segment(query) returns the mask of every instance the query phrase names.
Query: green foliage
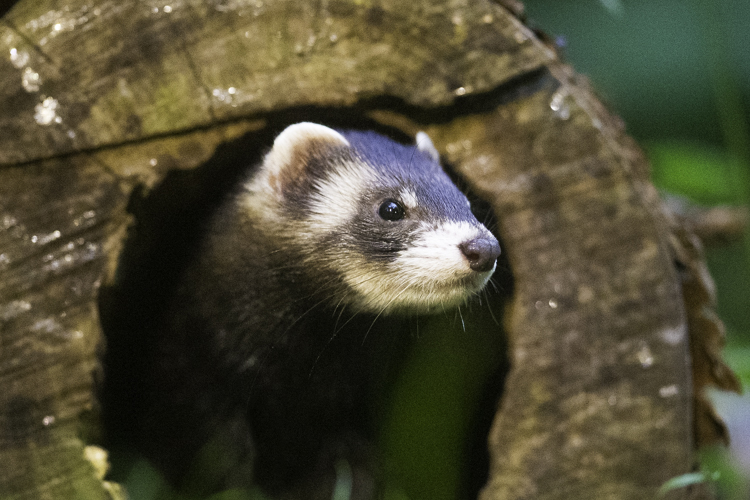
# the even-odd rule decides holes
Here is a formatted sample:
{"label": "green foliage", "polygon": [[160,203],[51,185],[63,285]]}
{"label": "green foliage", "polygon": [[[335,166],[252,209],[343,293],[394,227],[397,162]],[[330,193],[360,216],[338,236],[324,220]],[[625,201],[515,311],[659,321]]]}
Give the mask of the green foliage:
{"label": "green foliage", "polygon": [[733,369],[740,379],[744,388],[750,388],[750,346],[747,345],[733,339],[729,344],[725,350],[724,357],[727,362]]}
{"label": "green foliage", "polygon": [[[563,50],[577,70],[589,75],[595,87],[624,119],[631,133],[644,144],[652,161],[653,179],[660,188],[704,204],[750,204],[750,140],[747,107],[750,95],[750,56],[746,26],[750,25],[750,3],[743,0],[692,1],[670,0],[655,2],[648,0],[585,2],[550,0],[526,0],[526,7],[530,23],[563,40]],[[707,251],[709,265],[718,285],[719,313],[728,326],[731,349],[741,349],[728,355],[734,367],[745,373],[748,362],[744,346],[750,346],[750,295],[746,291],[750,278],[750,234],[748,230],[744,243]]]}
{"label": "green foliage", "polygon": [[645,145],[653,167],[653,181],[658,188],[671,193],[679,193],[698,203],[709,205],[733,203],[736,199],[735,190],[730,181],[728,174],[731,168],[730,163],[725,152],[718,148],[694,142],[654,142]]}
{"label": "green foliage", "polygon": [[[170,486],[153,466],[142,457],[120,458],[129,461],[131,465],[129,472],[122,478],[114,478],[124,486],[129,498],[133,500],[272,500],[259,490],[231,489],[214,494],[208,497],[198,494],[194,494],[189,491],[177,491]],[[348,500],[348,497],[333,497],[332,500]]]}
{"label": "green foliage", "polygon": [[[583,2],[552,0],[526,0],[530,20],[556,35],[564,35],[569,57],[578,70],[589,73],[594,85],[625,120],[632,134],[644,144],[652,164],[653,181],[663,191],[681,195],[701,204],[741,204],[750,207],[750,138],[747,108],[750,94],[750,56],[746,26],[750,25],[750,3],[743,0],[692,1],[668,0],[657,2],[646,0]],[[750,387],[750,302],[747,285],[750,281],[750,231],[749,227],[743,242],[707,250],[707,259],[718,288],[718,312],[727,326],[729,341],[724,357],[740,377],[745,387]],[[726,450],[712,449],[702,452],[700,472],[674,478],[663,486],[662,493],[705,482],[728,500],[748,499],[748,471],[741,472]]]}
{"label": "green foliage", "polygon": [[750,483],[740,470],[739,472],[736,464],[725,448],[715,447],[702,450],[700,458],[701,467],[707,477],[711,478],[718,493],[720,498],[727,500],[746,500],[750,494]]}
{"label": "green foliage", "polygon": [[380,446],[386,458],[388,479],[394,493],[387,500],[405,499],[418,500],[455,500],[465,494],[467,465],[471,463],[471,438],[473,433],[486,434],[487,429],[476,428],[477,413],[486,383],[503,363],[502,354],[506,349],[500,325],[495,322],[490,307],[500,313],[499,304],[484,303],[482,307],[462,308],[462,314],[452,320],[441,314],[429,319],[420,328],[420,336],[415,340],[398,381],[388,401],[389,410],[385,420]]}
{"label": "green foliage", "polygon": [[659,498],[663,498],[668,492],[691,486],[693,485],[705,483],[712,479],[706,473],[700,472],[690,473],[681,475],[673,478],[666,482],[659,490]]}

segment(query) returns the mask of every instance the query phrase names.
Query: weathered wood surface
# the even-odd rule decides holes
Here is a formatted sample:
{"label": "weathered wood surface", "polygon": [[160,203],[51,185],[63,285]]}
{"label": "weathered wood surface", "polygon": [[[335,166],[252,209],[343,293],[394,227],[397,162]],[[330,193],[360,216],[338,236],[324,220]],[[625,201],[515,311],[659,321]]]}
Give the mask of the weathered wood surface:
{"label": "weathered wood surface", "polygon": [[555,83],[496,112],[454,122],[453,130],[481,128],[469,144],[449,142],[445,147],[483,196],[492,199],[517,283],[507,327],[511,334],[513,366],[490,438],[493,459],[490,480],[480,497],[484,500],[510,498],[558,499],[563,498],[651,498],[668,476],[690,469],[692,441],[690,417],[691,397],[689,362],[685,349],[688,335],[680,290],[656,192],[649,183],[646,161],[634,143],[624,133],[621,126],[592,96],[589,89],[564,67],[552,65]]}
{"label": "weathered wood surface", "polygon": [[[333,1],[317,3],[286,0],[140,2],[27,0],[19,3],[0,23],[0,465],[1,498],[104,498],[113,495],[84,457],[83,421],[95,406],[92,389],[96,345],[102,337],[97,314],[97,289],[114,276],[117,256],[129,223],[127,201],[136,185],[155,186],[171,168],[192,168],[209,158],[217,144],[290,113],[303,118],[306,107],[360,114],[408,132],[426,128],[445,156],[494,207],[516,286],[506,327],[512,343],[512,369],[490,439],[493,466],[482,499],[650,498],[664,481],[692,469],[691,378],[686,316],[665,220],[639,150],[587,88],[509,10],[492,1]],[[683,490],[671,498],[688,498]]]}
{"label": "weathered wood surface", "polygon": [[[470,92],[490,91],[504,81],[541,66],[551,55],[521,31],[518,22],[490,3],[482,1],[470,6],[449,3],[388,1],[377,4],[349,1],[317,3],[285,1],[189,2],[131,2],[78,0],[71,2],[22,2],[9,13],[0,31],[4,54],[15,48],[15,56],[0,60],[0,74],[8,75],[2,83],[0,130],[0,163],[10,163],[162,135],[238,117],[303,105],[345,106],[380,96],[396,96],[414,105],[432,106],[452,103],[457,88],[468,88]],[[45,107],[53,122],[41,127],[33,125],[43,95],[55,99]],[[18,84],[25,74],[27,83],[25,88]],[[39,76],[29,79],[29,71]]]}

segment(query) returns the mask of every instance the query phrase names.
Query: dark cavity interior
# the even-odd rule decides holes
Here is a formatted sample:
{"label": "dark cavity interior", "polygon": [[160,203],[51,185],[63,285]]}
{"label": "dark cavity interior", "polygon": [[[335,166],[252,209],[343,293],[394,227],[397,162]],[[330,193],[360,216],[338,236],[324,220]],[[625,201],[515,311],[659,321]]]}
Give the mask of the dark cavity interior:
{"label": "dark cavity interior", "polygon": [[[373,445],[388,466],[380,469],[390,483],[398,484],[411,497],[444,498],[431,490],[441,487],[425,470],[443,470],[446,455],[460,485],[462,498],[474,498],[486,480],[488,464],[486,438],[508,368],[501,325],[503,302],[512,291],[512,277],[503,251],[487,294],[455,313],[397,319],[360,317],[343,333],[331,340],[330,352],[345,353],[347,348],[365,348],[369,358],[367,379],[372,382],[363,396],[368,410],[359,417],[361,436]],[[241,177],[246,166],[256,164],[285,125],[305,120],[340,128],[372,129],[405,143],[414,139],[357,116],[350,116],[338,110],[317,110],[301,109],[269,119],[267,128],[220,146],[210,160],[193,171],[173,171],[152,192],[134,191],[129,208],[135,220],[121,255],[115,284],[101,291],[100,312],[106,341],[102,357],[104,377],[99,389],[104,426],[103,444],[111,451],[111,480],[127,483],[135,500],[143,476],[144,461],[134,443],[142,426],[141,397],[150,388],[147,361],[156,354],[148,352],[156,324],[200,238],[203,225],[224,196]],[[493,217],[489,206],[468,192],[478,219],[492,228]],[[256,480],[269,491],[277,487],[278,477],[256,464]],[[284,443],[276,452],[304,460],[292,443]],[[215,485],[197,485],[192,479],[187,482],[191,491],[213,491]],[[211,472],[203,471],[195,481],[212,482]],[[322,335],[333,331],[333,324],[320,324]],[[466,192],[464,182],[449,172],[459,187]],[[440,448],[433,458],[425,450]],[[258,442],[267,446],[266,436],[258,436]]]}

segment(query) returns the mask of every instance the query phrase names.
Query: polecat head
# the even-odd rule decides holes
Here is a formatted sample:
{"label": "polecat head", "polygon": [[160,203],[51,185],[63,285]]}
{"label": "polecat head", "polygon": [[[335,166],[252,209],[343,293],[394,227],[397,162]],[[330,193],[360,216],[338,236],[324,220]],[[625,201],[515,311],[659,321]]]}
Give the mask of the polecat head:
{"label": "polecat head", "polygon": [[439,155],[425,133],[417,134],[417,146],[404,146],[372,132],[340,132],[314,123],[298,123],[287,128],[278,136],[259,170],[247,184],[244,195],[245,207],[256,224],[277,247],[277,254],[289,261],[280,263],[300,269],[310,288],[328,296],[332,305],[347,304],[356,310],[369,312],[428,311],[458,305],[483,288],[493,272],[500,249],[497,239],[471,214],[468,200],[455,186],[437,162]]}

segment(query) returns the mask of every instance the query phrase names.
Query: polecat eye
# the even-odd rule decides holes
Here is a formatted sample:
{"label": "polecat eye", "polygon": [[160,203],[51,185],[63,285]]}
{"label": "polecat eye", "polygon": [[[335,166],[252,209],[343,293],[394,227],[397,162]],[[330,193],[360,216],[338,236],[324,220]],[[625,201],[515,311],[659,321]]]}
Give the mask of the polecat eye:
{"label": "polecat eye", "polygon": [[388,221],[395,221],[403,219],[405,215],[405,210],[401,204],[396,201],[390,199],[385,201],[380,205],[378,213],[381,218]]}

